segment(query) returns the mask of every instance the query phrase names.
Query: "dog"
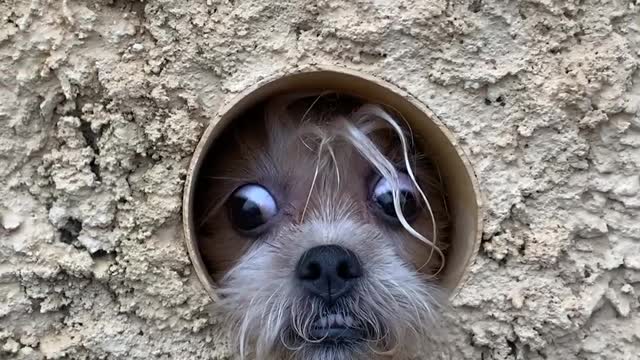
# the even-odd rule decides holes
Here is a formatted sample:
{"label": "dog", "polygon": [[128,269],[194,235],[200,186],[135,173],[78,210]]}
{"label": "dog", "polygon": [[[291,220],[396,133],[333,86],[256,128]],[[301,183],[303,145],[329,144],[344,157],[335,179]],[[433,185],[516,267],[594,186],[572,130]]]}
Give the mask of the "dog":
{"label": "dog", "polygon": [[224,316],[240,358],[328,360],[355,359],[406,359],[420,352],[437,324],[446,296],[436,277],[444,265],[449,220],[444,189],[437,167],[418,147],[419,139],[400,115],[387,107],[348,95],[336,93],[282,95],[259,104],[239,118],[219,137],[204,163],[197,198],[198,245],[204,262],[219,287],[220,300],[217,305]]}

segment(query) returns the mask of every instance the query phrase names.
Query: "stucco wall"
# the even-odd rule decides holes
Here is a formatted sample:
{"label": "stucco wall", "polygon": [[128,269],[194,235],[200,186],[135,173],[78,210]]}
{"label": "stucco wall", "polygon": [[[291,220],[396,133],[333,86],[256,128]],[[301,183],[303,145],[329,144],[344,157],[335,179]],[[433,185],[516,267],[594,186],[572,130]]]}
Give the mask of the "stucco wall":
{"label": "stucco wall", "polygon": [[186,167],[200,134],[221,104],[262,77],[299,64],[318,63],[340,65],[373,74],[406,89],[431,108],[457,136],[474,165],[487,205],[483,245],[467,285],[453,303],[441,350],[434,358],[469,359],[638,359],[640,352],[640,35],[640,4],[635,0],[599,1],[588,0],[306,1],[227,0],[223,1],[146,1],[0,0],[0,359],[68,358],[173,359],[225,358],[229,351],[217,320],[208,314],[209,300],[192,272],[182,241],[180,210]]}

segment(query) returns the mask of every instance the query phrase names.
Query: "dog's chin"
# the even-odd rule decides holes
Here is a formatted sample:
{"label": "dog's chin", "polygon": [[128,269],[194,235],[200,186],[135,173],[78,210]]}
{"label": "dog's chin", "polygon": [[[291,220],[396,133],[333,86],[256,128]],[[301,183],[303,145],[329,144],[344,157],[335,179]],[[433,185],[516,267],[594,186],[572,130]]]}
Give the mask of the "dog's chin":
{"label": "dog's chin", "polygon": [[292,327],[288,327],[283,332],[290,341],[300,346],[309,345],[334,346],[354,345],[365,342],[368,338],[366,330],[361,328],[359,324],[354,322],[351,316],[333,314],[317,318],[311,327],[306,331],[304,335],[297,333]]}
{"label": "dog's chin", "polygon": [[365,338],[363,334],[356,330],[350,329],[331,329],[319,331],[313,339],[306,339],[298,338],[300,346],[294,352],[295,355],[291,358],[298,359],[321,360],[366,359],[373,359],[373,354],[368,354],[371,350],[368,346]]}
{"label": "dog's chin", "polygon": [[369,353],[365,343],[361,342],[345,342],[333,341],[331,342],[325,342],[314,344],[309,344],[298,356],[299,359],[319,360],[336,360],[359,359],[374,359]]}
{"label": "dog's chin", "polygon": [[344,359],[373,359],[372,349],[373,339],[372,330],[367,328],[353,316],[341,314],[330,314],[317,317],[310,328],[303,335],[296,333],[291,326],[284,330],[285,336],[293,346],[287,346],[288,350],[293,350],[296,355],[292,358],[299,359],[337,360]]}

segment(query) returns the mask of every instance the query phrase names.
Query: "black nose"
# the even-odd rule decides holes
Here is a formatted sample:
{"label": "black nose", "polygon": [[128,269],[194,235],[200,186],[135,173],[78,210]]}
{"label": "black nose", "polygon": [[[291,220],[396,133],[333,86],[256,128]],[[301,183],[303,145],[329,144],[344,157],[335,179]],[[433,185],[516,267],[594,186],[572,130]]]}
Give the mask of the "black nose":
{"label": "black nose", "polygon": [[324,245],[312,248],[305,252],[301,257],[296,268],[296,275],[301,282],[304,288],[314,295],[323,299],[326,303],[331,304],[337,299],[348,292],[353,286],[356,280],[362,276],[362,269],[358,257],[351,251],[343,247],[336,245]]}

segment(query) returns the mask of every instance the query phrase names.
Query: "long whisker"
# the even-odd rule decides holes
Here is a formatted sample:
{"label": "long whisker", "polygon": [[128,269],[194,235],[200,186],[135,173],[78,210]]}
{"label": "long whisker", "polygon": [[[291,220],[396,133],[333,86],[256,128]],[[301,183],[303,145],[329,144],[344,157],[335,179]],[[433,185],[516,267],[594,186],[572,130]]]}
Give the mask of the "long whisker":
{"label": "long whisker", "polygon": [[314,174],[310,188],[307,196],[303,210],[301,216],[300,223],[304,220],[305,216],[313,191],[319,173],[323,147],[324,145],[324,141],[320,143],[318,151],[316,167],[315,166]]}
{"label": "long whisker", "polygon": [[[399,220],[405,229],[415,237],[430,246],[430,254],[428,258],[418,270],[420,270],[430,262],[434,252],[442,259],[440,269],[432,276],[436,276],[444,267],[445,259],[444,255],[437,245],[437,225],[432,207],[426,195],[419,184],[413,171],[408,154],[408,147],[406,138],[402,129],[392,117],[379,106],[371,104],[366,104],[355,114],[364,117],[373,115],[387,122],[396,132],[401,141],[402,151],[407,172],[427,207],[431,219],[433,236],[432,240],[428,239],[414,229],[406,220],[401,210],[399,188],[397,184],[397,174],[394,169],[383,156],[381,160],[376,166],[381,173],[386,174],[391,183],[395,209]],[[364,141],[372,144],[368,138],[364,137],[360,137],[359,141]],[[378,155],[375,150],[369,149],[370,155]],[[355,134],[353,130],[350,133]],[[373,149],[376,149],[374,144]]]}

